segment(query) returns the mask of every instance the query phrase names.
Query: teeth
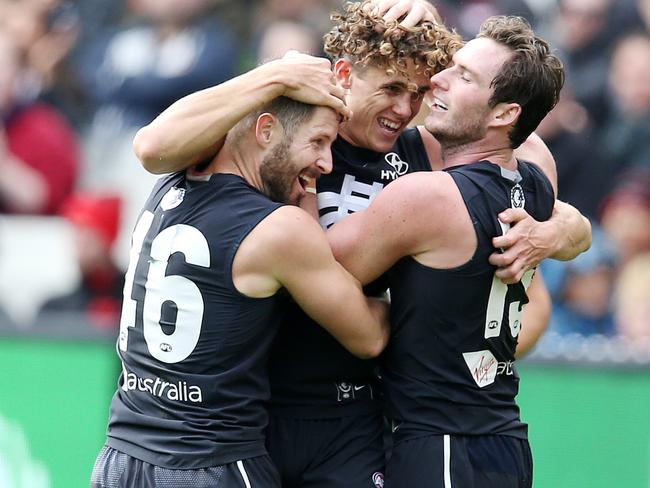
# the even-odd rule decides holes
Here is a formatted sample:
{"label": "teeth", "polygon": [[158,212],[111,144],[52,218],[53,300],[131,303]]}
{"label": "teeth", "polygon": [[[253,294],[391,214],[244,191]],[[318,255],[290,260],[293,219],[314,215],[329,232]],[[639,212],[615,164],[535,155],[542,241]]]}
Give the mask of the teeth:
{"label": "teeth", "polygon": [[394,122],[384,118],[380,118],[379,121],[381,124],[393,130],[395,130],[399,129],[401,124]]}
{"label": "teeth", "polygon": [[444,110],[448,110],[448,108],[442,101],[437,98],[434,98],[433,101],[433,106]]}

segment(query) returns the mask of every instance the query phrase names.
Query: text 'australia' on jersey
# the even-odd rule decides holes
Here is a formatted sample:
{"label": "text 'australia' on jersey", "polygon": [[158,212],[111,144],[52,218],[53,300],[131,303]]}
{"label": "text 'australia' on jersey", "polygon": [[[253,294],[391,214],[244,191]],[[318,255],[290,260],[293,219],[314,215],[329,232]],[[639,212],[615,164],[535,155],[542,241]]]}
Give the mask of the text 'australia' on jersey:
{"label": "text 'australia' on jersey", "polygon": [[484,161],[446,169],[458,186],[477,235],[477,251],[465,265],[450,269],[436,269],[425,266],[410,257],[401,259],[388,273],[391,292],[391,338],[383,357],[383,375],[389,417],[404,424],[399,435],[410,435],[409,429],[441,434],[475,435],[488,434],[505,434],[525,438],[527,427],[521,422],[515,401],[519,379],[514,367],[514,356],[524,303],[528,302],[526,288],[531,282],[534,270],[529,271],[521,282],[513,285],[504,285],[495,275],[495,267],[489,264],[488,257],[493,251],[492,238],[505,232],[497,218],[498,213],[509,207],[522,207],[536,220],[543,221],[550,217],[554,202],[554,194],[549,181],[539,168],[526,162],[519,162],[518,171],[509,171],[491,163]]}
{"label": "text 'australia' on jersey", "polygon": [[122,364],[122,374],[112,403],[108,431],[108,445],[141,460],[168,468],[191,469],[219,465],[265,453],[263,433],[267,419],[262,403],[268,399],[269,391],[265,367],[271,342],[281,317],[282,301],[278,296],[260,299],[246,297],[237,291],[232,280],[232,263],[239,245],[252,229],[279,206],[235,175],[217,174],[200,181],[187,180],[183,172],[163,178],[156,185],[136,225],[126,278],[118,348]]}

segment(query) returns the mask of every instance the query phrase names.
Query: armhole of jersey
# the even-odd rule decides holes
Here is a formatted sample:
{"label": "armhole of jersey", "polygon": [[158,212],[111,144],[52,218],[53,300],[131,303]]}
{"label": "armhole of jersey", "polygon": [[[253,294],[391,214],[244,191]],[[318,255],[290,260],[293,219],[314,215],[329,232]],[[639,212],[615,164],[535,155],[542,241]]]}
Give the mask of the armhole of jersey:
{"label": "armhole of jersey", "polygon": [[431,166],[424,141],[418,127],[413,127],[405,131],[402,136],[403,142],[402,147],[404,152],[409,159],[409,161],[415,161],[416,163],[410,172],[419,171],[431,171]]}
{"label": "armhole of jersey", "polygon": [[228,285],[235,294],[245,299],[252,300],[265,300],[273,298],[275,294],[268,297],[262,298],[249,297],[238,290],[234,284],[232,274],[235,255],[244,239],[266,218],[272,213],[286,205],[285,204],[277,203],[261,214],[256,222],[245,229],[235,241],[228,253],[225,265],[224,275],[228,276]]}
{"label": "armhole of jersey", "polygon": [[485,242],[489,242],[491,246],[491,241],[483,239],[481,233],[477,227],[477,221],[482,229],[483,225],[478,217],[473,213],[464,193],[461,190],[461,186],[458,184],[457,177],[468,178],[461,172],[456,172],[453,168],[450,170],[443,170],[450,175],[457,187],[462,199],[463,203],[472,223],[472,225],[477,241],[476,250],[470,259],[462,265],[446,270],[447,271],[459,271],[475,265],[477,261],[479,251]]}
{"label": "armhole of jersey", "polygon": [[544,209],[548,211],[548,215],[547,213],[546,218],[550,218],[552,214],[555,200],[555,193],[552,185],[549,178],[545,173],[540,166],[533,162],[525,160],[517,159],[518,163],[522,164],[523,163],[529,172],[535,174],[535,176],[539,175],[542,188],[546,191],[551,198],[553,202],[551,205],[550,209]]}

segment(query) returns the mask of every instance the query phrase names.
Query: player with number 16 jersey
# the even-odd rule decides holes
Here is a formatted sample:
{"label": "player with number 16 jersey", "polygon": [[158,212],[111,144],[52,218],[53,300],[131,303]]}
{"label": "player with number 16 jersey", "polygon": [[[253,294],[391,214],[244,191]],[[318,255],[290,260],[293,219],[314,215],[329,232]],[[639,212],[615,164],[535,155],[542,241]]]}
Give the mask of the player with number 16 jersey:
{"label": "player with number 16 jersey", "polygon": [[277,294],[267,298],[251,298],[243,295],[233,285],[231,269],[239,244],[258,223],[281,205],[272,201],[235,174],[214,174],[206,181],[193,181],[178,173],[162,179],[155,188],[135,228],[126,285],[118,351],[123,369],[111,408],[107,446],[154,465],[174,469],[194,469],[225,464],[265,454],[263,431],[267,419],[263,404],[268,394],[265,362],[276,325],[281,297]]}

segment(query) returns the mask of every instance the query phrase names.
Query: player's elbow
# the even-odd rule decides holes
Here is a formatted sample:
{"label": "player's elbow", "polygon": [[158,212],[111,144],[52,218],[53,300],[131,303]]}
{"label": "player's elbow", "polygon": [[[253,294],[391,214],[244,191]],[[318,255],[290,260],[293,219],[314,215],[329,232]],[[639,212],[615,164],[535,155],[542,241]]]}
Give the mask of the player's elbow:
{"label": "player's elbow", "polygon": [[376,338],[365,340],[356,345],[354,348],[350,348],[350,352],[356,356],[361,359],[372,359],[378,357],[383,351],[386,345],[386,340],[382,337],[376,337]]}
{"label": "player's elbow", "polygon": [[366,345],[353,348],[355,349],[350,351],[357,357],[361,359],[372,359],[378,357],[382,351],[384,347],[379,347],[375,344],[370,345]]}
{"label": "player's elbow", "polygon": [[161,174],[167,172],[162,163],[162,146],[160,140],[152,134],[148,127],[148,125],[138,130],[133,141],[133,150],[145,170],[154,174]]}

